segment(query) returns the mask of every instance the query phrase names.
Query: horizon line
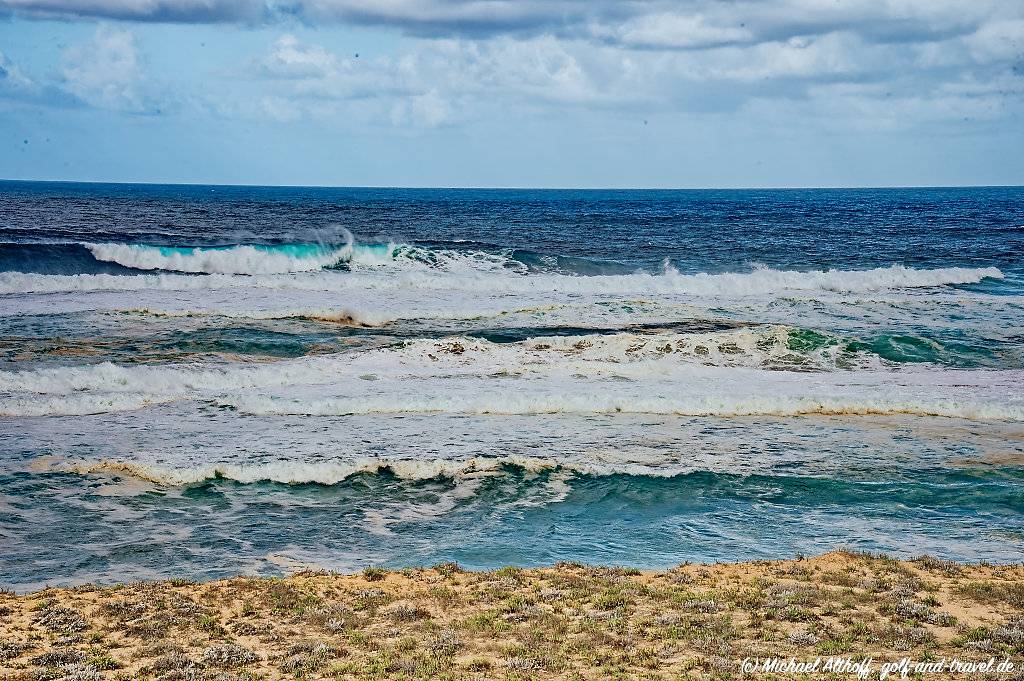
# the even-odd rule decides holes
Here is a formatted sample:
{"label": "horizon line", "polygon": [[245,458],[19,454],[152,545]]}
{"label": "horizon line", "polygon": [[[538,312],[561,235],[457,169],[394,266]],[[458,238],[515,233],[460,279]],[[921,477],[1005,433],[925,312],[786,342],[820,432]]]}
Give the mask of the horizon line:
{"label": "horizon line", "polygon": [[277,184],[214,182],[74,180],[0,178],[0,183],[95,185],[210,187],[306,189],[370,189],[393,190],[471,190],[494,191],[730,191],[757,190],[861,190],[884,189],[951,189],[1024,188],[1024,184],[976,184],[956,185],[902,184],[884,185],[823,185],[819,186],[799,185],[666,186],[538,186],[516,185],[345,185],[317,184]]}

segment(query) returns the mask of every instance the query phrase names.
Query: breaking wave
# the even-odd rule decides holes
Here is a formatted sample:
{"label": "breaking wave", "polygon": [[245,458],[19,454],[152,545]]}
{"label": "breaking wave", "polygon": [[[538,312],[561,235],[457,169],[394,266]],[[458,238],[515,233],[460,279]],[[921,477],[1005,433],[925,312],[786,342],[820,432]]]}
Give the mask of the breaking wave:
{"label": "breaking wave", "polygon": [[840,339],[798,329],[768,326],[701,333],[624,333],[542,337],[504,344],[479,338],[416,339],[381,348],[242,366],[126,366],[109,363],[0,372],[0,415],[86,414],[135,409],[178,400],[195,400],[253,415],[344,416],[354,414],[437,413],[464,414],[594,414],[639,413],[708,416],[834,414],[916,414],[978,419],[1024,420],[1024,401],[1017,388],[1024,380],[1022,371],[945,369],[932,364],[903,364],[851,347]]}
{"label": "breaking wave", "polygon": [[699,333],[620,333],[532,337],[522,341],[501,343],[474,337],[406,340],[387,347],[340,354],[307,357],[264,364],[217,367],[122,365],[109,362],[80,366],[68,366],[0,372],[0,391],[67,394],[89,391],[173,394],[335,383],[341,379],[380,378],[444,379],[459,376],[576,376],[623,376],[656,378],[689,366],[734,367],[806,371],[882,368],[881,360],[874,354],[847,351],[839,339],[814,332],[782,326],[763,326]]}
{"label": "breaking wave", "polygon": [[238,245],[226,247],[191,248],[110,243],[83,243],[98,261],[113,262],[132,269],[173,271],[189,273],[258,275],[312,271],[334,266],[351,259],[354,245],[350,242],[340,246],[313,244],[255,245]]}
{"label": "breaking wave", "polygon": [[52,242],[34,243],[0,242],[0,272],[14,272],[59,275],[108,274],[131,276],[147,271],[205,274],[260,275],[306,272],[336,268],[367,271],[478,272],[507,270],[523,273],[533,270],[553,269],[560,272],[568,262],[584,273],[606,269],[602,263],[561,258],[535,257],[509,249],[497,249],[493,252],[463,248],[430,247],[396,242],[356,242],[347,230],[341,229],[339,235],[309,234],[307,240],[273,244],[245,243],[221,245],[176,246],[122,242]]}

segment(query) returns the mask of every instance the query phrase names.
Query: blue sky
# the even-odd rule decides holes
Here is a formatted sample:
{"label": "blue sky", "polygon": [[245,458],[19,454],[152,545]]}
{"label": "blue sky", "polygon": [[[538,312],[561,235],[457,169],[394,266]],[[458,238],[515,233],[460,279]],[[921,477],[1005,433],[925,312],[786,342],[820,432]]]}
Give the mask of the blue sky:
{"label": "blue sky", "polygon": [[679,187],[1024,184],[1024,2],[978,0],[675,0],[173,0],[0,0],[0,178],[270,184],[429,186]]}

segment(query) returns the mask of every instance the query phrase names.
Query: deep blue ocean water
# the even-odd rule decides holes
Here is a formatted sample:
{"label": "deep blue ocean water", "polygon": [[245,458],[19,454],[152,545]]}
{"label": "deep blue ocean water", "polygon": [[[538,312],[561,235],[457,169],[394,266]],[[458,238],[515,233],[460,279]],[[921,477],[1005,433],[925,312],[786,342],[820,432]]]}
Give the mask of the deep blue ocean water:
{"label": "deep blue ocean water", "polygon": [[476,568],[568,560],[662,568],[683,561],[782,557],[843,547],[970,560],[1014,561],[1024,554],[1024,188],[642,191],[355,189],[0,182],[0,575],[0,582],[25,590],[46,583],[281,572],[305,565],[345,570],[453,561]]}

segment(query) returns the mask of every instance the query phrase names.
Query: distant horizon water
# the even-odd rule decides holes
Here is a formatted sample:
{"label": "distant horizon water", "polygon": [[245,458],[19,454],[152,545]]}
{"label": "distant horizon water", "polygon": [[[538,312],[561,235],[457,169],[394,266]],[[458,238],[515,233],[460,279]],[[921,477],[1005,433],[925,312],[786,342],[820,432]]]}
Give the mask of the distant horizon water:
{"label": "distant horizon water", "polygon": [[1010,189],[1024,187],[1024,183],[986,184],[894,184],[872,185],[773,185],[661,186],[617,186],[493,185],[439,185],[429,186],[373,184],[273,184],[246,182],[165,181],[149,180],[137,181],[117,180],[45,179],[0,178],[0,183],[95,185],[214,187],[303,189],[342,189],[457,190],[570,191],[733,191],[755,190],[770,191],[829,190],[972,189],[1003,188]]}

